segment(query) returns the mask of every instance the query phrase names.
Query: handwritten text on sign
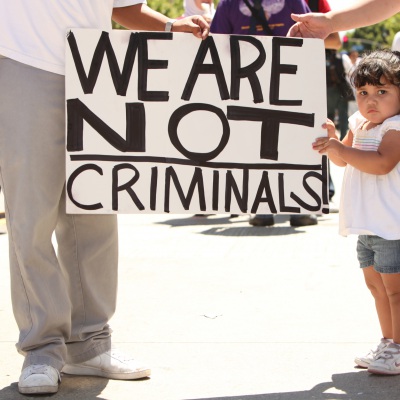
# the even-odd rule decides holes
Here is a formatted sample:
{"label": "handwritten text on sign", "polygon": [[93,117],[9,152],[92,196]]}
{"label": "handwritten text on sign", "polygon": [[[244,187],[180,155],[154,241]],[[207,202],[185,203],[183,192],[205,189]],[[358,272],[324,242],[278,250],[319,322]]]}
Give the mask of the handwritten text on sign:
{"label": "handwritten text on sign", "polygon": [[114,31],[109,33],[96,30],[73,29],[68,33],[66,56],[67,163],[67,212],[72,213],[186,213],[327,213],[327,160],[312,150],[311,144],[317,136],[325,135],[321,128],[326,116],[325,68],[323,42],[319,40],[276,37],[213,35],[202,41],[189,34],[176,34],[161,32]]}

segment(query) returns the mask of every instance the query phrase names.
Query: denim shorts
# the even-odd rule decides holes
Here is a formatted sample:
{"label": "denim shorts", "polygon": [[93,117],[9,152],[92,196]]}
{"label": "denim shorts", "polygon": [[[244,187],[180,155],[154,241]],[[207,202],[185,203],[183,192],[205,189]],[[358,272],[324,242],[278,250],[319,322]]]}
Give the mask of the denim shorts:
{"label": "denim shorts", "polygon": [[400,240],[387,240],[378,236],[368,235],[360,235],[357,244],[357,255],[360,266],[362,268],[373,266],[375,271],[379,273],[400,273]]}

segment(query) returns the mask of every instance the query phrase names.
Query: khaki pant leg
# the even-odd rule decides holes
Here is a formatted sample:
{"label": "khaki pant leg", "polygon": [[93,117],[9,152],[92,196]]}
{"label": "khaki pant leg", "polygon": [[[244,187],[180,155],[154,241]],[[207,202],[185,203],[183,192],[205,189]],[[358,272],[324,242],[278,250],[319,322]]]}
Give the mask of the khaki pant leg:
{"label": "khaki pant leg", "polygon": [[[0,58],[0,184],[4,192],[7,224],[9,234],[12,299],[14,314],[21,333],[16,348],[26,356],[24,365],[43,363],[60,369],[67,358],[67,342],[74,342],[75,347],[84,350],[86,359],[110,347],[108,320],[114,312],[116,292],[117,240],[115,216],[67,216],[63,210],[63,193],[65,181],[65,138],[64,77],[39,70],[5,58]],[[94,263],[99,270],[104,270],[110,284],[105,289],[104,278],[96,279],[93,267]],[[57,226],[59,259],[53,245],[53,234]],[[91,314],[97,306],[101,308],[99,312]],[[79,273],[81,283],[79,287],[77,277]],[[89,306],[85,304],[88,298]]]}

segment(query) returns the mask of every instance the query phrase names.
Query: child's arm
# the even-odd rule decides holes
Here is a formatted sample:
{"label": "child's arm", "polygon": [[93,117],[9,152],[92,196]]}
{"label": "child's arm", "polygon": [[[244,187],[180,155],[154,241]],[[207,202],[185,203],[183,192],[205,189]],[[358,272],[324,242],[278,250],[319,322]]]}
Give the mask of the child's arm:
{"label": "child's arm", "polygon": [[[377,151],[365,151],[346,146],[342,143],[331,139],[314,147],[321,153],[327,153],[330,159],[337,157],[345,163],[349,164],[363,172],[378,175],[383,175],[389,173],[400,161],[400,132],[395,130],[389,130],[385,134]],[[319,139],[315,142],[317,143]]]}

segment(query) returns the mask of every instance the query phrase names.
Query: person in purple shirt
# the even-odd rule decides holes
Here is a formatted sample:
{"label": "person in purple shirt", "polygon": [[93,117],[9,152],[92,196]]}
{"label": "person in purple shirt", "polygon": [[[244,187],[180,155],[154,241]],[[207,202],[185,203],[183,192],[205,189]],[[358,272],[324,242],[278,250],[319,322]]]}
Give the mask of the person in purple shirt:
{"label": "person in purple shirt", "polygon": [[[286,36],[291,26],[295,23],[291,17],[291,13],[306,13],[311,11],[304,0],[248,0],[249,4],[258,10],[258,17],[252,16],[252,12],[244,0],[220,0],[211,25],[210,33],[232,34],[282,36]],[[266,21],[271,32],[267,32],[263,27],[262,20]]]}

